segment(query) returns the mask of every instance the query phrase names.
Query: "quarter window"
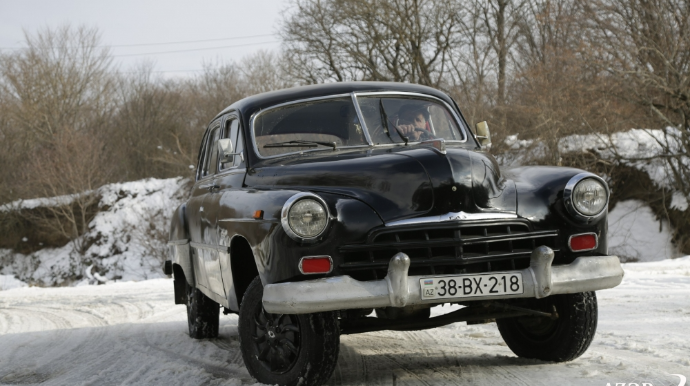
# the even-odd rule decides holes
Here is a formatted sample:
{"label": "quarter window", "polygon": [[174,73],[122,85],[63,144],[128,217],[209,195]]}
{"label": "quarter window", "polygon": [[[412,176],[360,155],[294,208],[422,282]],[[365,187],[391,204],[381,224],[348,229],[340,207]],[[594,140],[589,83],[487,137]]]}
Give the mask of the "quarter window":
{"label": "quarter window", "polygon": [[243,159],[244,145],[243,133],[241,129],[238,129],[238,133],[236,142],[235,143],[235,152],[239,154],[240,155],[235,156],[234,162],[234,166],[239,166],[243,163]]}
{"label": "quarter window", "polygon": [[217,173],[218,153],[217,142],[219,138],[220,132],[220,125],[216,125],[211,131],[208,136],[205,148],[205,151],[203,167],[201,173],[201,178],[210,175]]}

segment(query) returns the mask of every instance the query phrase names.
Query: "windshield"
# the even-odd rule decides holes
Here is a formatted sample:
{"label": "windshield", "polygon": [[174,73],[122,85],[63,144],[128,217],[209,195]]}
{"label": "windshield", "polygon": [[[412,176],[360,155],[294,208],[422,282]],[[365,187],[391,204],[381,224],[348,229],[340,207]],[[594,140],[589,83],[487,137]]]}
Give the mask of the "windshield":
{"label": "windshield", "polygon": [[269,157],[293,152],[335,150],[339,148],[370,145],[364,132],[366,126],[372,145],[380,145],[412,143],[441,138],[447,141],[461,141],[465,139],[455,120],[444,104],[435,100],[418,97],[391,95],[367,95],[356,98],[365,124],[361,124],[357,111],[350,96],[312,101],[300,102],[266,110],[257,115],[253,123],[253,129],[257,150],[262,157]]}
{"label": "windshield", "polygon": [[415,142],[441,138],[450,141],[460,141],[464,138],[455,121],[447,110],[441,103],[431,100],[416,98],[376,96],[358,97],[361,112],[374,145],[407,142]]}
{"label": "windshield", "polygon": [[331,99],[294,104],[269,110],[257,116],[254,122],[254,133],[259,154],[263,156],[269,156],[324,147],[324,151],[336,147],[345,147],[363,145],[368,145],[351,98],[348,96],[343,98]]}

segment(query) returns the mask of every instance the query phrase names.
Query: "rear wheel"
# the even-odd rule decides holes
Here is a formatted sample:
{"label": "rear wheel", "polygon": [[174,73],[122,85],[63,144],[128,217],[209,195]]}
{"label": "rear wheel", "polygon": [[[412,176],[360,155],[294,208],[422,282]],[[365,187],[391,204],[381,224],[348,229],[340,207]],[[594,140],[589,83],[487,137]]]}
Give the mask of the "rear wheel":
{"label": "rear wheel", "polygon": [[528,358],[557,362],[570,361],[582,355],[588,348],[596,332],[598,313],[597,300],[594,291],[574,294],[556,295],[533,301],[522,306],[550,313],[555,308],[558,315],[558,319],[536,316],[527,316],[511,318],[497,319],[497,325],[500,333],[508,347],[518,356]]}
{"label": "rear wheel", "polygon": [[239,312],[239,336],[244,362],[250,374],[261,383],[284,385],[321,385],[329,379],[335,369],[339,348],[339,326],[335,313],[331,312],[297,315],[271,314],[266,312],[262,305],[263,287],[258,277],[251,282],[244,295]]}
{"label": "rear wheel", "polygon": [[190,337],[195,339],[216,338],[219,332],[219,316],[220,308],[219,304],[209,298],[196,288],[186,284],[187,303],[186,301],[189,333]]}

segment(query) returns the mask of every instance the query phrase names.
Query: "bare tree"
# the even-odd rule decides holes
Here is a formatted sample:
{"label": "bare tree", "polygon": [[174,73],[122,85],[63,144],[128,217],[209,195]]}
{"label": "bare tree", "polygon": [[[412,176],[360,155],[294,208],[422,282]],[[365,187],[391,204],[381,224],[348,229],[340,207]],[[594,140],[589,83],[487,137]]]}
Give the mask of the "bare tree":
{"label": "bare tree", "polygon": [[590,21],[590,33],[588,39],[593,51],[592,59],[600,65],[601,70],[617,80],[621,87],[618,95],[621,99],[644,108],[648,115],[648,120],[639,122],[640,126],[645,124],[654,127],[666,127],[663,136],[650,136],[650,141],[656,141],[664,151],[655,157],[664,157],[677,189],[690,198],[690,89],[690,3],[686,0],[597,0],[597,1],[580,2]]}
{"label": "bare tree", "polygon": [[169,160],[161,155],[167,152],[176,155],[178,145],[184,149],[181,134],[186,128],[185,110],[182,89],[179,84],[154,76],[152,63],[142,63],[135,71],[120,79],[118,86],[119,101],[117,111],[113,116],[110,141],[114,146],[115,158],[120,161],[120,178],[129,179],[139,179],[151,176],[164,177],[176,176],[186,171],[188,163],[180,157],[170,157],[169,162],[153,162],[152,160]]}
{"label": "bare tree", "polygon": [[470,124],[489,119],[490,112],[496,90],[490,83],[491,77],[495,67],[492,52],[492,45],[485,32],[485,24],[482,20],[484,1],[480,0],[471,0],[464,3],[464,4],[457,14],[458,36],[455,40],[454,48],[448,58],[448,72],[446,89],[461,103],[463,111]]}
{"label": "bare tree", "polygon": [[105,119],[103,115],[109,110],[105,107],[112,102],[111,94],[113,85],[110,74],[112,58],[109,53],[109,49],[100,46],[100,35],[97,30],[85,27],[74,28],[66,25],[55,29],[43,29],[34,34],[25,33],[27,47],[14,54],[2,56],[0,62],[0,86],[5,101],[9,106],[7,113],[12,125],[22,129],[34,140],[49,141],[51,137],[66,128],[94,128],[94,122]]}
{"label": "bare tree", "polygon": [[41,209],[30,214],[34,223],[45,231],[56,233],[72,241],[75,250],[80,255],[84,255],[87,246],[79,236],[86,233],[90,221],[97,211],[99,196],[97,189],[107,181],[110,173],[103,151],[103,144],[89,134],[73,130],[62,130],[51,143],[29,160],[24,178],[31,189],[40,196],[50,198]]}
{"label": "bare tree", "polygon": [[242,93],[247,96],[259,93],[287,88],[296,85],[298,82],[292,79],[288,73],[285,63],[285,58],[279,54],[269,51],[261,50],[254,54],[246,57],[239,63],[239,67],[242,77]]}
{"label": "bare tree", "polygon": [[93,211],[95,190],[108,180],[110,170],[104,163],[104,145],[101,130],[107,123],[113,101],[112,95],[111,58],[107,49],[99,48],[100,38],[96,29],[64,26],[56,29],[45,29],[33,34],[26,34],[26,48],[0,58],[0,105],[2,109],[2,135],[12,149],[14,171],[5,175],[5,181],[25,198],[62,196],[65,202],[47,206],[35,220],[54,232],[74,241],[76,252],[83,253],[84,249],[77,237],[83,233]]}
{"label": "bare tree", "polygon": [[482,13],[488,39],[496,56],[497,64],[497,104],[500,108],[505,104],[507,72],[509,67],[509,61],[511,54],[511,50],[517,41],[519,34],[519,26],[523,19],[523,7],[526,0],[491,0],[483,2]]}
{"label": "bare tree", "polygon": [[287,56],[291,61],[292,74],[306,83],[354,80],[404,81],[439,87],[447,71],[447,60],[453,47],[453,40],[457,27],[456,18],[458,7],[456,2],[444,2],[428,0],[324,0],[297,0],[294,4],[295,9],[283,22],[281,32]]}

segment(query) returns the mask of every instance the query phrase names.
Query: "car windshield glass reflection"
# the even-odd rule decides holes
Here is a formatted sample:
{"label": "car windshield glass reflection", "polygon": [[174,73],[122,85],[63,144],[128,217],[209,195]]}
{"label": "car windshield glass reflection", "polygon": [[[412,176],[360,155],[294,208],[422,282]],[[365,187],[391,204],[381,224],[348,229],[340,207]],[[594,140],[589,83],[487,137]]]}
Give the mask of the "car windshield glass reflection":
{"label": "car windshield glass reflection", "polygon": [[368,131],[375,145],[397,143],[417,142],[440,138],[450,141],[464,139],[455,121],[445,107],[437,102],[419,98],[366,96],[357,98]]}
{"label": "car windshield glass reflection", "polygon": [[271,156],[298,151],[305,151],[326,150],[343,147],[368,145],[351,98],[345,97],[332,99],[294,104],[269,110],[258,115],[254,122],[254,133],[258,150],[262,156]]}

